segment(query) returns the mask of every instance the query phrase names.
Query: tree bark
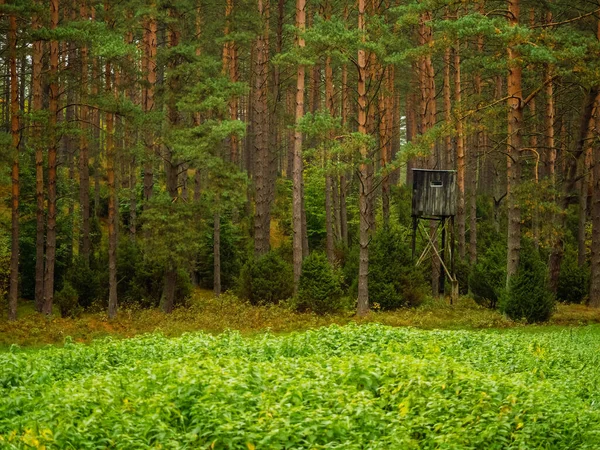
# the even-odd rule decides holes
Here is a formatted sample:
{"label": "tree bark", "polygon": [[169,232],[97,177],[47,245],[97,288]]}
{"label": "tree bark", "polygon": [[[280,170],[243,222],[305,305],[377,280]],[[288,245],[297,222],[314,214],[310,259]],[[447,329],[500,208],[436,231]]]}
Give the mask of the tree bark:
{"label": "tree bark", "polygon": [[270,214],[271,202],[271,163],[272,153],[269,147],[269,115],[267,98],[268,92],[269,27],[268,23],[269,13],[269,0],[257,0],[259,14],[261,18],[261,30],[254,43],[254,87],[253,91],[254,127],[254,151],[256,156],[255,177],[255,194],[256,209],[254,221],[254,245],[255,255],[259,256],[268,252],[270,248],[270,228],[271,218]]}
{"label": "tree bark", "polygon": [[[107,182],[109,194],[108,203],[108,246],[109,290],[108,315],[109,319],[115,318],[117,311],[117,258],[116,203],[115,180],[115,157],[114,134],[114,115],[110,112],[106,112],[105,122],[106,126],[106,142]],[[111,66],[109,62],[105,66],[105,87],[107,96],[112,95],[111,78]]]}
{"label": "tree bark", "polygon": [[[325,174],[325,203],[326,225],[326,254],[329,261],[332,265],[335,259],[334,250],[334,231],[333,192],[333,186],[331,170],[328,166],[330,157],[327,152],[328,147],[325,143],[323,153],[324,151],[323,159]],[[334,93],[333,78],[333,72],[331,64],[331,57],[327,56],[325,63],[325,96],[326,106],[331,117],[335,117]],[[334,132],[330,131],[328,137],[329,141],[333,142],[334,137]]]}
{"label": "tree bark", "polygon": [[19,204],[20,196],[19,173],[19,107],[17,65],[17,19],[15,14],[11,14],[9,18],[9,48],[11,115],[11,132],[13,152],[14,152],[11,176],[12,181],[11,238],[10,276],[9,297],[9,305],[8,318],[11,322],[17,319],[17,315],[19,268]]}
{"label": "tree bark", "polygon": [[[90,187],[89,168],[89,149],[88,140],[90,113],[87,105],[88,99],[88,49],[86,44],[82,44],[80,53],[81,61],[81,106],[80,111],[81,121],[80,123],[81,133],[79,145],[80,149],[79,162],[79,200],[82,220],[81,229],[81,249],[80,254],[85,264],[89,267],[91,250],[90,231],[90,204],[89,191]],[[82,20],[87,20],[88,16],[87,9],[84,1],[80,8],[80,16]]]}
{"label": "tree bark", "polygon": [[[153,2],[151,15],[147,18],[144,37],[145,37],[145,46],[144,44],[146,67],[147,70],[146,77],[147,86],[143,95],[143,109],[146,114],[153,112],[155,104],[154,97],[157,74],[156,56],[157,52],[157,23],[154,10],[155,6]],[[153,165],[156,150],[154,140],[154,134],[149,126],[145,134],[145,144],[146,150],[145,155],[143,185],[144,208],[148,207],[148,201],[152,198],[154,180]]]}
{"label": "tree bark", "polygon": [[[56,189],[57,175],[57,147],[58,143],[56,125],[57,120],[59,91],[58,80],[58,56],[59,48],[58,41],[54,39],[50,41],[50,65],[49,128],[48,136],[50,145],[48,151],[48,203],[46,249],[46,263],[44,275],[44,304],[43,311],[47,316],[52,313],[54,290],[54,280],[56,249],[56,209],[57,193]],[[50,29],[55,30],[58,24],[59,0],[50,0]]]}
{"label": "tree bark", "polygon": [[[34,125],[35,141],[36,187],[36,250],[35,281],[35,307],[38,312],[42,312],[44,303],[44,263],[45,227],[44,170],[43,166],[44,160],[42,141],[42,124],[38,119]],[[37,40],[33,42],[32,51],[32,86],[33,108],[34,114],[39,114],[43,110],[42,83],[43,49],[43,40]],[[33,18],[32,28],[37,31],[41,26],[41,21],[36,13]]]}
{"label": "tree bark", "polygon": [[465,260],[466,250],[466,216],[465,193],[466,164],[465,151],[464,123],[462,117],[462,97],[461,74],[460,42],[457,42],[454,54],[455,78],[455,101],[457,113],[456,118],[457,141],[456,146],[457,178],[457,186],[458,190],[457,203],[457,221],[458,243],[458,253],[461,260]]}
{"label": "tree bark", "polygon": [[[303,196],[303,170],[302,151],[303,135],[298,125],[304,114],[305,67],[302,63],[297,66],[295,119],[296,127],[294,133],[293,160],[292,170],[293,196],[292,202],[293,248],[293,266],[295,293],[296,294],[301,273],[301,268],[304,255],[303,246],[303,226],[302,222]],[[306,23],[306,0],[296,0],[296,26],[299,32],[296,45],[302,49],[305,45],[305,41],[303,35]]]}
{"label": "tree bark", "polygon": [[[522,68],[520,64],[520,56],[515,44],[511,42],[508,46],[508,65],[509,69],[508,80],[508,105],[509,109],[508,118],[507,176],[507,206],[508,210],[507,251],[507,275],[506,284],[508,288],[510,280],[517,272],[519,264],[521,232],[520,222],[521,218],[520,207],[516,192],[520,183],[520,153],[522,149],[523,97],[521,80],[522,76]],[[519,20],[520,0],[508,0],[508,7],[509,12],[508,21],[511,27],[518,27]]]}
{"label": "tree bark", "polygon": [[[359,262],[357,314],[363,316],[369,312],[368,277],[369,257],[369,232],[370,228],[369,219],[370,173],[367,161],[368,155],[368,146],[364,142],[360,147],[361,160],[359,171],[359,227],[360,231],[359,240]],[[366,90],[367,60],[364,46],[366,29],[365,24],[365,0],[358,0],[358,30],[362,34],[361,41],[362,45],[358,48],[358,84],[357,88],[358,94],[358,133],[367,135],[367,94]]]}

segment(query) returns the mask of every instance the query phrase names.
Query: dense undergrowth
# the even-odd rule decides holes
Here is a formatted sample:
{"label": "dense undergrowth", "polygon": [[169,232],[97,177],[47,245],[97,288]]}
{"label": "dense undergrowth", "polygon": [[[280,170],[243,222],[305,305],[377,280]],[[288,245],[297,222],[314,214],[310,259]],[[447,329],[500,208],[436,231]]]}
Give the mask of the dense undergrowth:
{"label": "dense undergrowth", "polygon": [[215,336],[198,332],[170,339],[156,333],[127,340],[102,340],[89,346],[68,342],[63,346],[28,353],[17,349],[0,354],[0,446],[7,448],[190,448],[281,449],[285,448],[358,449],[505,449],[545,448],[560,449],[599,448],[600,395],[597,346],[600,328],[590,327],[532,334],[521,328],[505,332],[435,331],[352,324],[278,336],[269,333],[245,339],[236,331]]}
{"label": "dense undergrowth", "polygon": [[[410,326],[428,329],[478,329],[524,327],[526,323],[511,321],[497,311],[478,305],[468,297],[462,297],[452,306],[445,300],[429,300],[415,308],[403,308],[393,311],[374,311],[364,318],[357,318],[351,310],[322,316],[309,312],[302,313],[295,310],[295,304],[262,305],[254,306],[227,293],[216,299],[210,291],[198,290],[193,293],[188,306],[176,308],[172,314],[165,314],[158,308],[143,308],[130,306],[122,308],[115,319],[109,321],[105,312],[86,312],[75,318],[61,318],[58,309],[51,318],[34,313],[32,305],[23,302],[20,307],[19,320],[15,322],[6,322],[5,313],[0,320],[0,348],[7,348],[12,344],[27,346],[42,346],[46,344],[61,344],[67,336],[78,342],[88,342],[107,336],[122,338],[158,331],[167,336],[178,336],[183,333],[202,330],[211,333],[218,333],[228,330],[238,330],[244,335],[260,333],[268,329],[275,333],[286,333],[334,324],[375,322],[393,326]],[[600,310],[577,304],[559,304],[555,313],[545,325],[580,325],[600,323]]]}

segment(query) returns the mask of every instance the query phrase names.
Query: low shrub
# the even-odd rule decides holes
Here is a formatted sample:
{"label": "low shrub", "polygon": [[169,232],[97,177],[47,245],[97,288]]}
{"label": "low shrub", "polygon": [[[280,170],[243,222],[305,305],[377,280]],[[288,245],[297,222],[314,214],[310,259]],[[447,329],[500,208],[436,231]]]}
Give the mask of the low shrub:
{"label": "low shrub", "polygon": [[522,248],[520,254],[520,262],[517,274],[511,278],[507,291],[501,296],[500,307],[501,311],[513,320],[525,319],[527,323],[544,322],[550,318],[555,308],[555,301],[554,296],[549,287],[546,266],[542,261],[537,250],[528,242]]}
{"label": "low shrub", "polygon": [[506,251],[500,243],[487,248],[485,252],[480,255],[476,263],[472,266],[469,278],[469,287],[474,299],[477,303],[495,309],[505,287],[506,273]]}
{"label": "low shrub", "polygon": [[377,303],[382,310],[389,310],[407,306],[418,306],[425,299],[427,288],[422,271],[414,265],[408,244],[408,236],[401,228],[385,227],[377,232],[370,245],[369,280],[369,297],[371,304]]}
{"label": "low shrub", "polygon": [[248,300],[254,305],[260,304],[275,303],[291,297],[293,293],[293,275],[292,266],[284,261],[276,252],[272,251],[260,257],[249,261],[244,265],[241,271],[238,290],[240,296]]}
{"label": "low shrub", "polygon": [[61,290],[55,293],[54,298],[55,303],[58,305],[62,317],[76,317],[82,313],[83,309],[79,304],[79,298],[76,290],[69,282],[65,281]]}
{"label": "low shrub", "polygon": [[303,261],[302,268],[302,273],[299,282],[297,300],[297,309],[301,311],[309,310],[321,315],[328,313],[333,313],[339,311],[342,307],[342,303],[341,299],[342,295],[340,276],[329,263],[326,257],[323,253],[314,252]]}
{"label": "low shrub", "polygon": [[558,301],[569,303],[581,303],[585,300],[589,293],[589,269],[587,266],[582,268],[578,266],[575,254],[569,252],[563,260],[561,265],[556,294]]}

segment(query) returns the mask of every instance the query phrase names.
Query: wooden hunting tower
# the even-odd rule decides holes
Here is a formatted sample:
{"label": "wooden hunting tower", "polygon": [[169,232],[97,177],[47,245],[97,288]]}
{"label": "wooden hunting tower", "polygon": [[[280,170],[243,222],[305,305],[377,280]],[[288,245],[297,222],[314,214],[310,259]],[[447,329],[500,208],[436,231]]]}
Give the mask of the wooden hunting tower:
{"label": "wooden hunting tower", "polygon": [[435,218],[456,216],[456,172],[449,170],[435,170],[413,169],[413,184],[412,215],[416,217],[430,217]]}
{"label": "wooden hunting tower", "polygon": [[[452,286],[451,297],[451,302],[458,297],[458,283],[454,273],[455,259],[455,245],[454,218],[456,214],[456,172],[452,170],[439,170],[413,169],[413,188],[412,209],[413,227],[412,246],[413,260],[415,255],[417,230],[419,230],[426,244],[422,253],[416,262],[417,266],[431,253],[433,257],[439,259],[441,265],[439,285],[439,293],[444,295],[446,275],[450,281]],[[428,230],[419,220],[426,220],[433,224],[437,223],[436,227],[430,226]],[[447,230],[450,234],[450,245],[448,249],[446,238]],[[448,251],[450,255],[450,267],[446,265]],[[441,247],[438,238],[438,233],[441,229]]]}

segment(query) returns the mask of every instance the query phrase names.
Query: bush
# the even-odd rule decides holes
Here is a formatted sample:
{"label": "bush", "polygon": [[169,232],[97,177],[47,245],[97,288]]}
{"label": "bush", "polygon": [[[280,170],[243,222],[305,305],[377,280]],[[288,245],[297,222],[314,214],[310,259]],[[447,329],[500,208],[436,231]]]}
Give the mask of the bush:
{"label": "bush", "polygon": [[474,299],[477,303],[491,308],[495,308],[504,290],[506,278],[506,251],[502,244],[497,243],[488,248],[478,259],[475,265],[473,265],[469,279],[469,287]]}
{"label": "bush", "polygon": [[576,256],[572,253],[568,253],[565,257],[561,265],[557,289],[557,300],[568,303],[581,303],[588,296],[589,290],[589,267],[580,268],[577,263]]}
{"label": "bush", "polygon": [[513,320],[525,319],[528,323],[543,322],[549,319],[554,309],[555,304],[554,297],[549,288],[546,266],[542,261],[537,250],[531,244],[527,243],[521,249],[518,273],[511,278],[508,291],[501,296],[500,310]]}
{"label": "bush", "polygon": [[341,297],[342,295],[340,277],[329,263],[325,255],[321,253],[314,252],[303,261],[302,268],[302,273],[299,282],[298,290],[297,307],[300,311],[310,310],[320,315],[339,311],[342,307]]}
{"label": "bush", "polygon": [[55,294],[54,299],[55,303],[59,306],[60,312],[62,317],[75,317],[81,314],[82,309],[79,303],[78,293],[70,283],[65,281],[61,290]]}
{"label": "bush", "polygon": [[397,228],[382,228],[375,235],[370,245],[369,282],[369,298],[372,305],[378,304],[382,310],[390,310],[405,306],[417,306],[422,303],[426,295],[427,286],[425,282],[423,274],[420,269],[414,266],[407,241],[409,243],[408,235]]}
{"label": "bush", "polygon": [[[471,267],[469,262],[465,259],[456,258],[455,275],[458,281],[459,287],[459,295],[467,295],[469,288],[469,280],[471,271]],[[445,292],[451,292],[448,288]],[[451,263],[448,260],[446,263],[447,264]],[[439,269],[443,270],[443,266]]]}
{"label": "bush", "polygon": [[72,266],[68,269],[65,280],[65,285],[67,284],[76,291],[79,303],[83,308],[87,308],[95,301],[103,297],[105,293],[102,287],[101,279],[106,269],[102,267],[92,267],[84,262],[83,258],[76,257]]}
{"label": "bush", "polygon": [[284,261],[277,253],[272,251],[260,257],[249,261],[243,266],[240,276],[239,289],[240,296],[249,300],[251,304],[255,305],[259,304],[276,303],[280,301],[291,297],[293,292],[293,275],[292,266]]}

